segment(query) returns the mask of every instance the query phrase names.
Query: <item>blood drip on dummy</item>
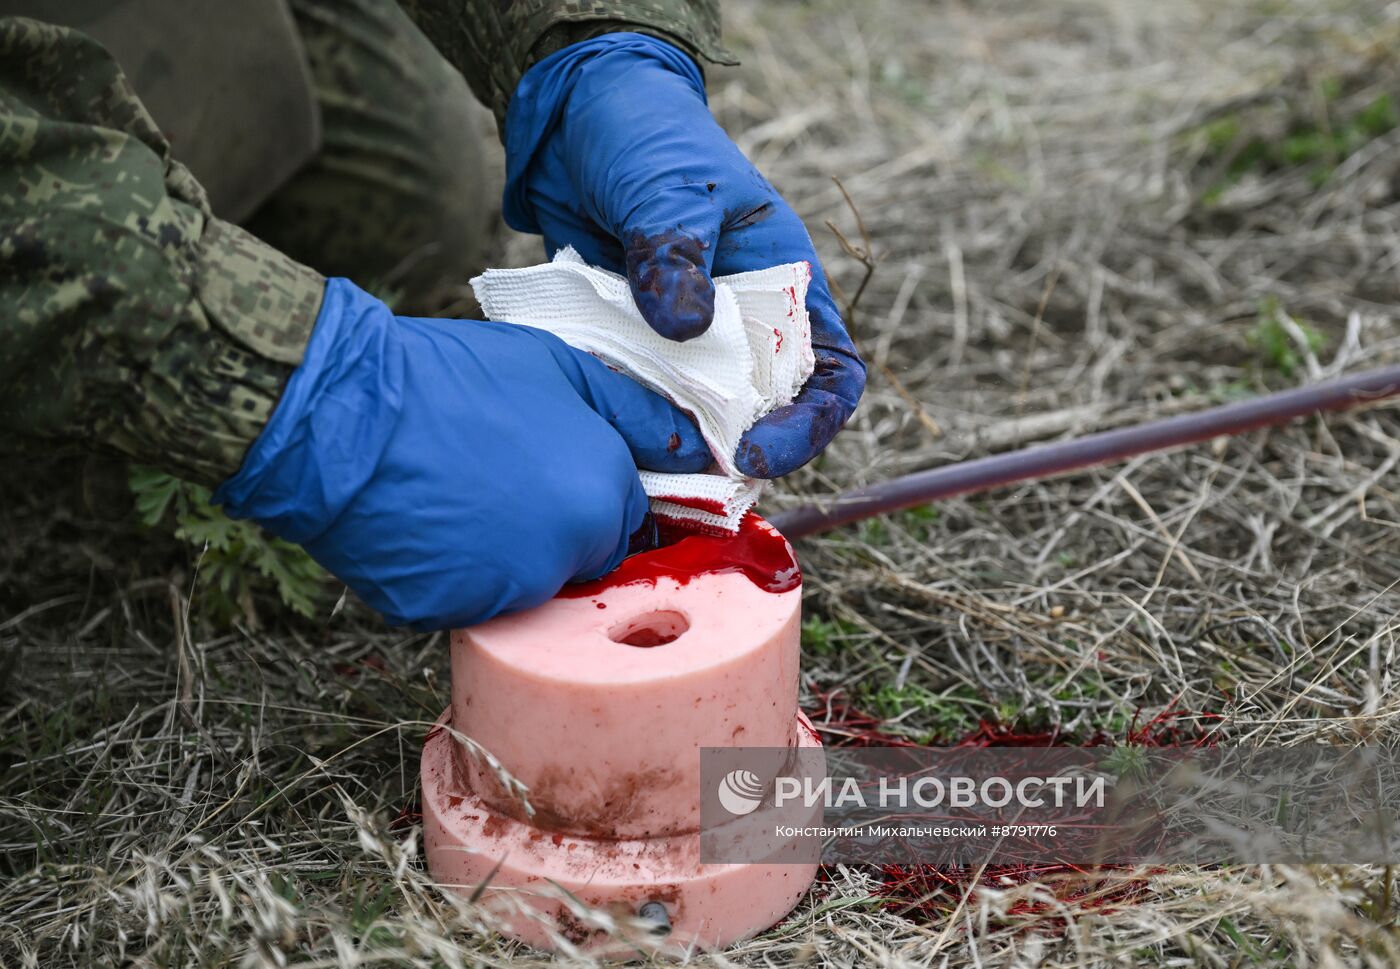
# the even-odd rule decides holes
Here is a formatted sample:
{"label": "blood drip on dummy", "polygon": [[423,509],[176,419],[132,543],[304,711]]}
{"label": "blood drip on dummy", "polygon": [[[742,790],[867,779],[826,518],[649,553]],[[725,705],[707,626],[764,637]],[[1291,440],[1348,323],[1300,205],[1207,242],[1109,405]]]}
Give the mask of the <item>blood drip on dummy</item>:
{"label": "blood drip on dummy", "polygon": [[629,557],[614,571],[597,580],[565,586],[558,595],[562,598],[580,598],[598,595],[605,590],[619,586],[644,583],[654,586],[660,578],[670,578],[682,587],[698,576],[719,573],[741,573],[760,589],[772,593],[788,592],[801,584],[801,573],[791,546],[784,537],[751,512],[743,519],[737,536],[714,536],[689,533],[666,524],[660,528],[663,547]]}

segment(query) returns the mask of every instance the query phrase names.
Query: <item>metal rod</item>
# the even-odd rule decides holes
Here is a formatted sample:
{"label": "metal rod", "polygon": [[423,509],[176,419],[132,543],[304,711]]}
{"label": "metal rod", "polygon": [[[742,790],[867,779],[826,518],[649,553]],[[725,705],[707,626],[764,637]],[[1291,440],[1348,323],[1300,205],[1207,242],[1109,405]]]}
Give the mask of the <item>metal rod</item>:
{"label": "metal rod", "polygon": [[934,468],[846,492],[822,502],[777,513],[770,522],[790,539],[820,533],[852,522],[940,500],[1114,462],[1145,452],[1158,451],[1283,423],[1315,413],[1340,410],[1400,395],[1400,364],[1178,416]]}

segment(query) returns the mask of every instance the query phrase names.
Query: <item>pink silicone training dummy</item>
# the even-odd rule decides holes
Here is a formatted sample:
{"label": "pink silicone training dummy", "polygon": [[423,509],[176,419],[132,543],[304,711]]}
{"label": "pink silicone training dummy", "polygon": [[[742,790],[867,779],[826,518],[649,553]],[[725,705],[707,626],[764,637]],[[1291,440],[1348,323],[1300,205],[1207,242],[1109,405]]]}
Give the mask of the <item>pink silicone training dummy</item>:
{"label": "pink silicone training dummy", "polygon": [[699,859],[700,747],[817,747],[797,708],[801,579],[789,544],[770,526],[751,514],[736,537],[694,536],[630,559],[604,580],[572,587],[541,607],[455,632],[452,641],[452,706],[425,746],[422,771],[426,852],[437,881],[468,894],[490,876],[485,902],[501,914],[511,934],[539,947],[556,947],[560,939],[601,949],[625,943],[564,898],[566,893],[588,908],[671,927],[668,944],[717,948],[765,929],[790,911],[811,884],[815,864],[702,864]]}

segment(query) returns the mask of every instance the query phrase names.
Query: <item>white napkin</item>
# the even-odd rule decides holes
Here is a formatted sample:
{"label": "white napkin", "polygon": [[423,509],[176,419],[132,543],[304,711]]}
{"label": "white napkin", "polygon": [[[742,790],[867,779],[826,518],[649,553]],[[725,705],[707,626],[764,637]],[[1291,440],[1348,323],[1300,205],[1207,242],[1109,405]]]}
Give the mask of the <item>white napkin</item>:
{"label": "white napkin", "polygon": [[742,477],[732,460],[742,434],[762,416],[791,401],[814,369],[809,318],[804,305],[811,267],[803,261],[715,279],[714,322],[702,336],[683,342],[668,340],[651,329],[636,306],[625,277],[588,265],[568,246],[550,263],[519,269],[491,269],[470,281],[487,318],[517,322],[548,330],[671,400],[693,416],[722,474],[672,475],[643,472],[641,476],[655,515],[706,531],[734,532],[761,493],[764,481]]}

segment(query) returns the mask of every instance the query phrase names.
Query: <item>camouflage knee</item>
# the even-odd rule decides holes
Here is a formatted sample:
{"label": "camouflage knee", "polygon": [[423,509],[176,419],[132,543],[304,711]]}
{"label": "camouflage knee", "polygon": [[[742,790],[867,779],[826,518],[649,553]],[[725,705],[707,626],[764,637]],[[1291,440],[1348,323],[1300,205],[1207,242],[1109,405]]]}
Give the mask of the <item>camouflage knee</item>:
{"label": "camouflage knee", "polygon": [[345,276],[393,301],[399,310],[426,310],[450,301],[471,274],[484,266],[497,233],[503,164],[491,114],[474,99],[461,75],[446,62],[392,0],[293,0],[292,6],[311,67],[321,114],[323,142],[320,152],[245,223],[253,233],[325,274]]}

